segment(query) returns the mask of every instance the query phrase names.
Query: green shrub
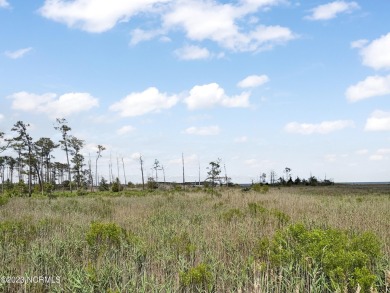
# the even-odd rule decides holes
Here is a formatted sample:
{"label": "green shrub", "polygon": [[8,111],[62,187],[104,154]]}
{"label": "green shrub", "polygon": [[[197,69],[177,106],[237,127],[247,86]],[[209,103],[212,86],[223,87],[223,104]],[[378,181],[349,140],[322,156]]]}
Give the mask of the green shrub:
{"label": "green shrub", "polygon": [[196,248],[196,247],[191,241],[187,232],[184,232],[180,235],[176,236],[172,238],[170,242],[171,246],[174,250],[175,251],[177,256],[182,255],[183,255],[188,258],[189,258],[194,255]]}
{"label": "green shrub", "polygon": [[231,222],[233,219],[237,219],[242,217],[245,215],[240,211],[242,210],[235,208],[233,208],[221,214],[221,219],[227,222]]}
{"label": "green shrub", "polygon": [[203,263],[191,268],[187,271],[179,273],[180,282],[181,286],[191,289],[192,292],[198,292],[211,291],[212,283],[212,274],[209,267],[206,264]]}
{"label": "green shrub", "polygon": [[258,184],[253,184],[251,188],[254,191],[258,193],[264,194],[268,192],[269,190],[269,189],[268,185],[265,185],[257,183]]}
{"label": "green shrub", "polygon": [[6,205],[8,203],[9,199],[8,197],[3,195],[2,197],[0,194],[0,206]]}
{"label": "green shrub", "polygon": [[267,213],[268,211],[268,210],[259,204],[254,202],[249,202],[248,205],[249,213],[253,216],[254,216]]}
{"label": "green shrub", "polygon": [[112,192],[119,192],[123,190],[123,187],[120,182],[118,178],[117,177],[115,181],[112,185],[111,188]]}
{"label": "green shrub", "polygon": [[274,209],[273,211],[272,209],[272,214],[277,218],[278,222],[278,224],[279,228],[287,224],[290,220],[290,216],[281,211]]}
{"label": "green shrub", "polygon": [[120,246],[121,242],[126,236],[126,232],[120,227],[114,223],[110,223],[92,222],[88,231],[86,235],[86,239],[89,245],[94,247],[103,246]]}
{"label": "green shrub", "polygon": [[372,270],[376,261],[380,256],[380,243],[377,237],[373,234],[368,232],[352,236],[343,230],[318,228],[314,229],[307,229],[303,224],[295,224],[282,231],[277,232],[272,241],[268,242],[262,239],[257,246],[255,253],[258,257],[263,258],[268,255],[272,265],[276,267],[285,266],[303,267],[309,270],[312,267],[320,267],[326,276],[333,290],[351,290],[359,284],[366,293],[369,287],[377,280]]}

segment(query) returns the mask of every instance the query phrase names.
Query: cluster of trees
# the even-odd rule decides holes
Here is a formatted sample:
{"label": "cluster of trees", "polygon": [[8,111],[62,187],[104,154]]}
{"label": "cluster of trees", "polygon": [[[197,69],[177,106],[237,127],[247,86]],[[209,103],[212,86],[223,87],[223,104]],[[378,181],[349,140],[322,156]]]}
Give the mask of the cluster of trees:
{"label": "cluster of trees", "polygon": [[[270,179],[269,184],[274,185],[281,185],[285,186],[300,185],[310,186],[325,185],[332,185],[334,184],[333,180],[327,179],[325,179],[322,181],[311,175],[308,179],[298,177],[298,175],[293,181],[292,175],[291,173],[292,169],[288,167],[287,167],[283,170],[284,176],[280,176],[279,179],[275,171],[271,171],[270,174]],[[262,173],[259,179],[259,183],[266,183],[266,173]]]}
{"label": "cluster of trees", "polygon": [[[11,130],[15,135],[11,138],[5,138],[4,132],[0,132],[0,154],[8,150],[12,150],[15,156],[9,155],[0,156],[0,171],[2,191],[6,188],[12,187],[16,175],[18,184],[24,186],[27,178],[26,190],[30,197],[34,186],[39,186],[40,192],[50,191],[56,184],[60,184],[63,188],[70,189],[93,186],[92,169],[91,159],[86,165],[86,160],[81,151],[85,144],[85,142],[71,134],[71,129],[65,119],[58,118],[53,128],[61,134],[61,138],[57,143],[46,137],[42,137],[34,141],[29,132],[29,125],[21,121],[16,122]],[[55,160],[54,151],[59,148],[64,151],[66,158],[66,163],[59,162]],[[96,176],[97,174],[97,161],[101,157],[101,153],[105,148],[99,145],[96,160]]]}
{"label": "cluster of trees", "polygon": [[[10,130],[14,134],[12,138],[6,138],[4,132],[0,132],[0,164],[1,192],[5,189],[16,189],[31,196],[33,190],[43,192],[49,192],[56,186],[70,191],[91,188],[98,185],[101,190],[111,189],[117,191],[123,188],[118,178],[114,180],[111,161],[109,167],[111,184],[102,177],[98,178],[98,161],[105,149],[103,145],[98,145],[95,160],[95,171],[93,175],[91,157],[87,161],[81,151],[86,142],[72,135],[72,130],[64,118],[58,118],[53,128],[60,134],[61,138],[57,143],[46,137],[42,137],[34,141],[29,132],[29,125],[19,120]],[[334,183],[329,180],[319,181],[314,175],[306,180],[298,177],[293,181],[291,174],[291,168],[287,167],[283,171],[284,175],[278,178],[275,171],[270,171],[270,177],[268,183],[266,173],[261,173],[258,183],[276,185],[328,185]],[[225,173],[222,177],[222,159],[218,159],[209,163],[206,180],[213,189],[216,184],[232,185],[231,180],[226,174],[226,169],[224,164]],[[159,181],[159,172],[162,172],[164,184],[166,182],[164,166],[155,158],[152,168],[152,175],[147,177],[147,188],[157,188]],[[53,152],[60,148],[64,153],[67,162],[57,162]],[[142,178],[142,188],[145,189],[144,172],[144,162],[141,155],[139,160]],[[183,185],[185,187],[184,158],[182,153]],[[125,167],[122,157],[123,171],[126,185]],[[14,155],[1,155],[5,151]],[[118,173],[119,177],[119,161],[117,157]],[[199,169],[199,184],[201,184],[200,177],[200,166]]]}

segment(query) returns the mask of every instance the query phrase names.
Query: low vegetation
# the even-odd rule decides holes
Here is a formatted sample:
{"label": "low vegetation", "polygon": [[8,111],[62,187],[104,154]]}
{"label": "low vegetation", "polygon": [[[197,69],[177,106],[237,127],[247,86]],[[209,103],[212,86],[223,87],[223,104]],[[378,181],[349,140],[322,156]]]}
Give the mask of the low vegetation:
{"label": "low vegetation", "polygon": [[202,188],[182,188],[144,190],[132,189],[105,190],[100,192],[56,192],[45,195],[38,192],[29,197],[20,197],[14,194],[0,195],[0,276],[51,276],[60,282],[29,282],[24,284],[0,282],[1,292],[239,292],[390,292],[390,186],[333,186],[268,187],[258,185],[250,189],[215,187],[212,191]]}

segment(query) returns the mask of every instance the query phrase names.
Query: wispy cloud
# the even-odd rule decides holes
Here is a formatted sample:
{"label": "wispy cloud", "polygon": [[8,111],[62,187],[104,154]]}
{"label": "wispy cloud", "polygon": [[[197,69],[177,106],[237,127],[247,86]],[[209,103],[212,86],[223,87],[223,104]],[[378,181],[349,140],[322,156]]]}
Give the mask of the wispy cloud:
{"label": "wispy cloud", "polygon": [[25,48],[14,51],[6,51],[5,54],[8,58],[14,59],[18,59],[23,57],[29,52],[32,50],[32,47],[27,47],[29,48]]}
{"label": "wispy cloud", "polygon": [[239,82],[238,82],[237,86],[241,88],[251,88],[258,87],[265,84],[265,83],[269,82],[269,77],[266,75],[251,75],[247,77]]}
{"label": "wispy cloud", "polygon": [[187,128],[184,132],[184,133],[192,135],[196,135],[207,136],[217,135],[220,133],[220,129],[219,126],[213,125],[215,126],[196,127],[194,126]]}
{"label": "wispy cloud", "polygon": [[124,126],[123,126],[116,131],[117,134],[120,135],[124,135],[135,131],[136,128],[130,125],[126,125]]}
{"label": "wispy cloud", "polygon": [[313,134],[327,134],[332,132],[341,130],[349,127],[353,127],[354,125],[353,121],[349,120],[338,120],[334,121],[325,121],[318,124],[303,123],[293,122],[287,124],[284,128],[286,132],[306,135]]}
{"label": "wispy cloud", "polygon": [[192,45],[188,45],[176,50],[175,49],[175,54],[179,59],[186,60],[193,60],[206,59],[211,57],[211,54],[207,48],[203,48],[196,46]]}
{"label": "wispy cloud", "polygon": [[248,137],[246,136],[239,136],[241,137],[236,137],[234,140],[234,142],[239,143],[244,143],[248,141]]}
{"label": "wispy cloud", "polygon": [[306,15],[306,19],[313,20],[327,20],[335,18],[338,15],[342,13],[350,13],[355,10],[360,8],[358,4],[355,2],[339,1],[336,1],[321,5],[320,5],[311,10],[311,15],[307,16]]}
{"label": "wispy cloud", "polygon": [[8,2],[5,0],[0,0],[0,8],[6,8],[10,6]]}

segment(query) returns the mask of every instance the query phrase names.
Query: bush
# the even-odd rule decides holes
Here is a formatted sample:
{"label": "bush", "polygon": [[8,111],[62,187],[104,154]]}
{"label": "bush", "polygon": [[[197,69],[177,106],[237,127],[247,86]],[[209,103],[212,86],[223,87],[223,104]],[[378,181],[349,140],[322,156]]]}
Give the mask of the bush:
{"label": "bush", "polygon": [[113,183],[111,188],[112,192],[118,192],[123,190],[123,187],[120,182],[118,178],[117,177],[114,183]]}
{"label": "bush", "polygon": [[9,199],[9,198],[3,195],[2,197],[0,194],[0,206],[6,205],[8,203]]}
{"label": "bush", "polygon": [[269,190],[269,189],[268,185],[265,185],[259,184],[258,183],[251,186],[252,190],[258,193],[264,194],[268,192]]}
{"label": "bush", "polygon": [[126,235],[125,231],[120,227],[114,223],[110,223],[92,222],[86,236],[86,240],[90,246],[96,247],[99,246],[120,246],[122,240]]}
{"label": "bush", "polygon": [[[256,254],[261,258],[269,254],[272,265],[276,267],[285,266],[304,267],[310,270],[311,267],[319,267],[325,274],[333,290],[351,290],[359,284],[365,293],[376,280],[376,276],[372,272],[375,262],[380,256],[380,243],[378,239],[374,234],[366,232],[362,234],[350,236],[347,232],[337,229],[308,229],[302,224],[291,225],[285,230],[277,232],[272,241],[268,242],[262,239],[258,246]],[[268,246],[268,254],[265,252],[267,244]]]}
{"label": "bush", "polygon": [[197,292],[211,291],[212,283],[212,274],[208,266],[202,263],[184,272],[180,272],[179,277],[181,286],[189,288],[193,292],[199,291]]}
{"label": "bush", "polygon": [[230,222],[234,219],[237,219],[243,217],[243,214],[240,209],[234,208],[233,208],[221,214],[221,219],[225,221],[226,222]]}
{"label": "bush", "polygon": [[109,191],[109,186],[106,179],[103,177],[102,177],[100,182],[99,185],[99,191]]}

